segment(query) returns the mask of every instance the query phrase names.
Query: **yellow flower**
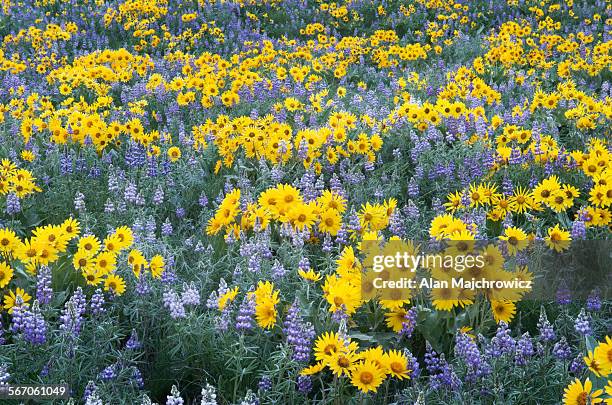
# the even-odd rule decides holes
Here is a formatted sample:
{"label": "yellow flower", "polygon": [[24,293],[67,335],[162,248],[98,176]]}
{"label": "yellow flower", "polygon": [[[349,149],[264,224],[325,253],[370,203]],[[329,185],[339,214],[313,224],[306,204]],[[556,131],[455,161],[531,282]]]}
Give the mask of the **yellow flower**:
{"label": "yellow flower", "polygon": [[307,271],[305,271],[302,269],[298,269],[298,275],[299,275],[304,279],[308,281],[319,282],[317,281],[321,280],[321,275],[317,273],[316,274],[312,268]]}
{"label": "yellow flower", "polygon": [[174,146],[168,149],[167,154],[171,162],[176,162],[181,156],[181,151],[178,147]]}
{"label": "yellow flower", "polygon": [[349,350],[343,349],[345,350],[339,350],[331,354],[327,360],[327,366],[331,369],[332,373],[339,377],[344,375],[348,376],[353,367],[354,363],[360,358],[354,351]]}
{"label": "yellow flower", "polygon": [[376,392],[378,387],[379,387],[385,378],[384,373],[380,368],[371,361],[364,361],[356,364],[351,373],[351,381],[353,385],[361,391],[365,393],[372,391]]}
{"label": "yellow flower", "polygon": [[325,365],[323,361],[321,361],[317,363],[308,367],[307,367],[300,371],[300,375],[306,376],[307,375],[313,375],[318,373],[324,369]]}
{"label": "yellow flower", "polygon": [[158,254],[152,257],[149,263],[149,267],[151,271],[151,275],[155,278],[157,278],[161,277],[165,267],[165,262],[163,256],[162,256]]}
{"label": "yellow flower", "polygon": [[570,232],[560,229],[559,224],[557,224],[553,227],[548,229],[547,233],[547,237],[545,238],[545,242],[548,247],[558,252],[568,249],[571,242]]}
{"label": "yellow flower", "polygon": [[319,225],[318,227],[320,231],[324,233],[328,233],[332,236],[336,236],[341,227],[341,219],[340,215],[337,210],[329,209],[322,213],[320,219]]}
{"label": "yellow flower", "polygon": [[14,274],[13,270],[9,265],[4,262],[0,262],[0,288],[4,288],[11,280]]}
{"label": "yellow flower", "polygon": [[596,357],[594,356],[593,351],[588,351],[587,356],[584,356],[583,359],[585,363],[588,367],[591,372],[592,372],[598,377],[604,376],[608,370],[605,370],[602,365]]}
{"label": "yellow flower", "polygon": [[584,381],[584,386],[577,378],[565,388],[564,391],[563,401],[564,405],[579,405],[594,404],[602,402],[603,398],[597,398],[603,394],[603,390],[597,390],[592,392],[592,384],[589,378]]}
{"label": "yellow flower", "polygon": [[408,359],[400,352],[396,350],[391,350],[385,354],[383,360],[388,374],[397,378],[401,380],[401,379],[410,378],[409,373],[411,370],[408,369]]}
{"label": "yellow flower", "polygon": [[120,276],[113,274],[109,274],[105,280],[105,288],[104,286],[105,291],[110,291],[117,295],[122,295],[125,291],[126,287],[125,286],[125,281]]}
{"label": "yellow flower", "polygon": [[221,295],[218,299],[218,310],[223,311],[226,306],[230,303],[234,301],[239,292],[239,287],[235,286],[233,289],[229,289],[225,294]]}
{"label": "yellow flower", "polygon": [[508,248],[508,252],[512,255],[514,255],[518,252],[523,250],[527,247],[528,243],[527,239],[527,235],[522,229],[514,227],[506,228],[503,235],[498,238],[501,240],[506,241],[506,247]]}
{"label": "yellow flower", "polygon": [[314,345],[315,359],[324,363],[335,353],[340,350],[344,347],[346,342],[340,338],[338,334],[334,332],[326,332],[317,338]]}
{"label": "yellow flower", "polygon": [[91,235],[83,237],[79,240],[78,245],[78,250],[84,252],[88,257],[92,257],[96,255],[100,248],[100,242],[97,237]]}
{"label": "yellow flower", "polygon": [[502,321],[506,323],[510,323],[516,312],[515,304],[511,301],[507,300],[491,300],[491,310],[496,322],[498,323]]}
{"label": "yellow flower", "polygon": [[603,370],[602,375],[609,375],[612,371],[612,338],[606,336],[605,342],[601,342],[595,349],[594,353],[595,357],[601,366]]}
{"label": "yellow flower", "polygon": [[9,314],[13,313],[13,309],[16,305],[20,305],[24,304],[27,305],[28,301],[30,301],[32,297],[28,294],[21,288],[16,288],[15,293],[10,289],[9,293],[4,295],[4,308],[7,309]]}

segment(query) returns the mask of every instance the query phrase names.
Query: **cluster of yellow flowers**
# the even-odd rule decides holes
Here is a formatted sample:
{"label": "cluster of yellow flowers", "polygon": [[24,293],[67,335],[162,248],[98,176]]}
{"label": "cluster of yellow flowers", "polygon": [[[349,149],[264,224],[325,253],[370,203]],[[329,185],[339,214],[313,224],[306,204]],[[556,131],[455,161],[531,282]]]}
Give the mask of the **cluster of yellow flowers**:
{"label": "cluster of yellow flowers", "polygon": [[346,200],[341,196],[329,190],[325,190],[322,195],[315,200],[305,203],[302,194],[292,185],[280,184],[261,193],[257,203],[249,203],[243,212],[240,221],[236,218],[240,211],[240,190],[235,190],[227,194],[216,211],[214,217],[209,220],[206,231],[210,235],[215,235],[226,227],[226,237],[231,235],[235,238],[239,238],[241,230],[246,231],[257,226],[261,229],[266,229],[272,220],[276,220],[283,224],[288,224],[298,230],[310,229],[318,223],[318,231],[335,236],[342,225],[342,215],[346,208]]}
{"label": "cluster of yellow flowers", "polygon": [[[0,265],[0,288],[6,287],[13,278],[14,274],[13,268],[18,260],[30,274],[36,274],[39,267],[43,265],[47,266],[57,261],[62,253],[66,252],[68,248],[68,243],[79,235],[80,231],[79,223],[70,217],[60,225],[49,225],[38,227],[33,230],[31,238],[23,240],[17,236],[13,230],[6,228],[0,229],[0,253],[4,261]],[[18,296],[24,304],[32,298],[21,288],[17,288],[15,292],[11,291],[4,295],[4,308],[11,312]]]}
{"label": "cluster of yellow flowers", "polygon": [[[72,262],[75,270],[80,270],[88,285],[96,286],[103,282],[106,290],[121,296],[125,291],[125,282],[123,278],[115,273],[118,257],[121,252],[131,247],[133,243],[133,234],[130,228],[124,226],[118,228],[111,234],[107,235],[102,243],[95,235],[88,235],[79,239],[77,252],[73,255]],[[163,274],[165,263],[161,255],[154,255],[149,262],[139,249],[132,249],[127,256],[127,263],[133,271],[134,275],[139,278],[142,272],[148,269],[154,278],[159,278]]]}
{"label": "cluster of yellow flowers", "polygon": [[82,85],[89,89],[94,90],[99,96],[106,96],[110,90],[110,84],[120,82],[129,82],[133,77],[135,73],[143,77],[155,65],[149,56],[132,55],[127,49],[122,48],[117,50],[109,50],[97,51],[74,59],[73,63],[53,70],[46,76],[49,84],[59,84],[59,90],[61,94],[66,95],[70,94],[74,88]]}
{"label": "cluster of yellow flowers", "polygon": [[64,56],[61,60],[57,59],[58,55],[52,51],[59,41],[69,41],[78,30],[77,24],[70,22],[63,27],[56,24],[48,24],[42,29],[35,26],[31,26],[26,29],[21,29],[15,34],[10,34],[4,37],[3,42],[3,46],[16,46],[24,44],[33,50],[33,58],[28,59],[28,65],[33,68],[39,73],[43,74],[53,65],[62,61],[66,61]]}
{"label": "cluster of yellow flowers", "polygon": [[[612,372],[612,338],[607,335],[604,342],[599,342],[593,351],[589,351],[587,355],[583,359],[591,372],[597,377],[608,377]],[[600,398],[604,391],[603,389],[597,389],[593,391],[593,385],[589,377],[587,377],[584,384],[577,378],[564,389],[564,404],[579,404],[584,402],[586,397],[590,403],[604,403],[602,398]],[[612,381],[608,379],[608,383],[605,389],[606,394],[612,395]],[[609,403],[611,399],[607,398],[605,404]]]}
{"label": "cluster of yellow flowers", "polygon": [[36,192],[42,191],[35,183],[36,180],[30,171],[22,168],[18,168],[15,164],[8,159],[3,159],[0,163],[0,195],[5,195],[9,193],[13,193],[21,199],[26,197]]}
{"label": "cluster of yellow flowers", "polygon": [[328,331],[317,338],[314,348],[317,363],[302,370],[301,375],[314,375],[328,368],[336,378],[347,378],[354,387],[365,393],[370,392],[376,392],[379,386],[388,378],[396,378],[400,380],[411,378],[408,360],[405,354],[397,350],[384,351],[382,346],[376,346],[360,351],[358,343],[338,333]]}

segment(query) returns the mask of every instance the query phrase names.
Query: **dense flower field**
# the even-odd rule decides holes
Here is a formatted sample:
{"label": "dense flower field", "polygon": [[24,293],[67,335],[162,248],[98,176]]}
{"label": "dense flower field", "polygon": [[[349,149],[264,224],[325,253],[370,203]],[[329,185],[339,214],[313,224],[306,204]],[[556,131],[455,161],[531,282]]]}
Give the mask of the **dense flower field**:
{"label": "dense flower field", "polygon": [[[612,324],[611,320],[612,134],[612,4],[604,0],[416,0],[412,1],[322,0],[2,0],[0,26],[0,384],[68,384],[72,403],[103,404],[303,404],[387,403],[410,404],[612,404]],[[391,251],[393,245],[414,252],[433,246],[451,256],[484,257],[484,268],[467,267],[466,275],[531,282],[542,290],[537,296],[524,289],[450,288],[441,283],[418,287],[407,296],[368,295],[370,252]],[[447,281],[454,269],[438,264],[421,266],[408,277]],[[565,260],[561,266],[544,264],[553,254]]]}

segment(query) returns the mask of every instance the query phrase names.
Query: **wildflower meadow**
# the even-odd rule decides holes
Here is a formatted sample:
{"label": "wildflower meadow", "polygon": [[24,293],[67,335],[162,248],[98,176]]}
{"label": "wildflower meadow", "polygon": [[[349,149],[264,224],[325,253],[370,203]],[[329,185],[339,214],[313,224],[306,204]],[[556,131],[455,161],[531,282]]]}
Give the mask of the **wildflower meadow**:
{"label": "wildflower meadow", "polygon": [[1,0],[0,17],[0,403],[223,405],[290,404],[612,404],[612,130],[612,3],[608,0],[338,0]]}

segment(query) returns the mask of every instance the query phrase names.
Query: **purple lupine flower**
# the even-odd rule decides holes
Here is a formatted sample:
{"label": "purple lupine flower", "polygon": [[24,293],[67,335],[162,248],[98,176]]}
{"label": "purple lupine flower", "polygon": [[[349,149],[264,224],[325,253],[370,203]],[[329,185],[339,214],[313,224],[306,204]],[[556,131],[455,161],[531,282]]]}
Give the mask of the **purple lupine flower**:
{"label": "purple lupine flower", "polygon": [[90,380],[87,384],[84,390],[83,396],[83,400],[85,400],[97,392],[97,387],[94,381]]}
{"label": "purple lupine flower", "polygon": [[580,220],[576,220],[572,223],[571,236],[572,240],[581,240],[585,238],[586,236],[586,226],[584,221]]}
{"label": "purple lupine flower", "polygon": [[430,385],[432,389],[437,390],[442,388],[446,388],[454,391],[462,385],[461,381],[456,374],[450,364],[446,361],[443,353],[439,355],[434,351],[428,341],[426,347],[425,362],[430,378]]}
{"label": "purple lupine flower", "polygon": [[258,386],[259,390],[264,391],[268,391],[273,388],[272,387],[272,380],[269,376],[265,375],[264,376],[263,375],[258,383]]}
{"label": "purple lupine flower", "polygon": [[201,398],[200,405],[217,405],[217,400],[216,388],[210,384],[206,382],[206,386],[202,388],[201,393]]}
{"label": "purple lupine flower", "polygon": [[136,384],[136,385],[139,389],[143,389],[144,387],[144,380],[142,374],[138,368],[134,367],[132,375],[132,379]]}
{"label": "purple lupine flower", "polygon": [[19,295],[16,300],[15,305],[12,309],[10,330],[12,333],[16,333],[21,332],[24,328],[28,313],[27,306],[23,302],[23,301]]}
{"label": "purple lupine flower", "polygon": [[142,343],[139,341],[137,332],[133,329],[132,330],[130,336],[125,345],[125,348],[129,350],[136,350],[142,347]]}
{"label": "purple lupine flower", "polygon": [[575,321],[574,326],[576,332],[583,336],[587,336],[591,334],[592,330],[589,321],[589,317],[586,313],[584,308],[582,308],[581,311]]}
{"label": "purple lupine flower", "polygon": [[65,332],[74,337],[77,337],[80,333],[82,322],[81,314],[79,312],[73,300],[71,299],[67,301],[60,317],[61,324],[59,329]]}
{"label": "purple lupine flower", "polygon": [[539,320],[537,324],[538,329],[540,334],[540,340],[547,342],[553,341],[556,337],[553,327],[550,323],[548,319],[545,311],[543,307],[541,309]]}
{"label": "purple lupine flower", "polygon": [[152,291],[152,287],[150,285],[146,276],[146,274],[141,274],[137,281],[135,290],[139,295],[143,296],[148,294]]}
{"label": "purple lupine flower", "polygon": [[155,191],[153,196],[152,201],[154,205],[161,205],[164,201],[164,197],[165,197],[163,188],[160,186],[158,186]]}
{"label": "purple lupine flower", "polygon": [[170,314],[173,319],[184,318],[186,317],[186,314],[184,306],[178,294],[174,291],[170,289],[166,289],[163,294],[163,305],[170,310]]}
{"label": "purple lupine flower", "polygon": [[47,328],[46,323],[40,309],[38,301],[34,301],[31,311],[26,309],[27,313],[24,322],[23,332],[25,341],[33,345],[43,345],[46,341],[46,334]]}
{"label": "purple lupine flower", "polygon": [[592,311],[597,311],[601,310],[602,306],[602,302],[600,297],[600,293],[598,289],[594,289],[589,295],[587,299],[586,306],[587,310]]}
{"label": "purple lupine flower", "polygon": [[553,347],[552,352],[555,356],[556,357],[561,360],[566,360],[570,358],[571,356],[571,349],[565,337],[563,336],[562,336],[559,342],[556,343]]}
{"label": "purple lupine flower", "polygon": [[282,278],[286,275],[287,271],[285,267],[277,260],[275,260],[273,265],[271,269],[272,275],[273,278],[277,280]]}
{"label": "purple lupine flower", "polygon": [[254,327],[255,305],[255,301],[253,296],[247,294],[243,299],[242,303],[240,304],[236,318],[236,324],[235,326],[238,331],[243,331],[252,330]]}
{"label": "purple lupine flower", "polygon": [[479,371],[483,362],[482,356],[474,339],[464,332],[459,332],[455,337],[455,355],[465,363],[467,369],[466,380],[473,382],[479,377]]}
{"label": "purple lupine flower", "polygon": [[49,267],[42,265],[38,271],[37,276],[37,286],[36,297],[38,301],[41,305],[47,305],[51,300],[53,295],[53,291],[51,287],[51,271]]}
{"label": "purple lupine flower", "polygon": [[486,353],[492,357],[499,357],[505,354],[513,354],[515,350],[516,341],[510,336],[510,331],[507,324],[504,321],[500,322],[495,335],[491,340],[491,344]]}
{"label": "purple lupine flower", "polygon": [[200,293],[193,282],[188,285],[185,282],[183,285],[183,290],[181,296],[181,300],[184,306],[195,306],[200,304]]}
{"label": "purple lupine flower", "polygon": [[297,299],[290,308],[283,326],[284,326],[283,330],[287,338],[287,343],[293,348],[293,360],[300,362],[308,362],[310,355],[312,338],[313,340],[315,336],[314,328],[310,323],[304,322],[300,312],[300,310]]}
{"label": "purple lupine flower", "polygon": [[4,337],[4,328],[1,319],[0,320],[0,346],[5,344],[6,343],[6,339]]}
{"label": "purple lupine flower", "polygon": [[74,202],[74,206],[77,211],[84,211],[86,207],[85,202],[85,197],[83,193],[79,192],[78,191],[75,195]]}
{"label": "purple lupine flower", "polygon": [[311,377],[306,375],[302,375],[298,376],[296,384],[297,384],[297,388],[299,392],[306,395],[307,394],[311,391],[313,386]]}
{"label": "purple lupine flower", "polygon": [[421,371],[420,366],[420,365],[417,359],[408,349],[404,349],[404,354],[406,357],[408,361],[407,362],[407,369],[410,370],[409,374],[412,379],[415,379],[419,377]]}
{"label": "purple lupine flower", "polygon": [[521,365],[526,365],[528,361],[535,353],[535,352],[532,340],[528,332],[525,332],[517,342],[516,347],[515,356],[515,360],[516,364]]}
{"label": "purple lupine flower", "polygon": [[10,215],[14,215],[20,212],[21,210],[21,206],[19,197],[17,197],[17,195],[13,193],[9,193],[6,198],[6,208],[5,210],[6,214]]}
{"label": "purple lupine flower", "polygon": [[560,305],[567,305],[571,303],[571,293],[569,289],[565,283],[563,283],[563,284],[559,286],[556,292],[556,302]]}
{"label": "purple lupine flower", "polygon": [[164,222],[161,227],[161,232],[162,236],[168,236],[172,235],[173,231],[173,227],[168,217],[166,219]]}
{"label": "purple lupine flower", "polygon": [[111,365],[110,365],[105,368],[100,372],[99,377],[103,380],[108,381],[113,379],[117,377],[116,366],[115,364]]}
{"label": "purple lupine flower", "polygon": [[405,320],[402,324],[402,330],[398,333],[402,336],[406,338],[410,338],[415,329],[417,325],[417,319],[418,311],[417,307],[412,306],[407,312],[405,316],[404,315]]}
{"label": "purple lupine flower", "polygon": [[581,375],[586,368],[586,365],[581,354],[579,353],[571,362],[569,367],[569,371],[576,376]]}
{"label": "purple lupine flower", "polygon": [[202,207],[207,207],[208,203],[208,199],[204,193],[202,193],[199,198],[198,200],[198,204]]}
{"label": "purple lupine flower", "polygon": [[101,314],[105,312],[105,310],[103,307],[105,300],[103,292],[99,287],[98,289],[96,289],[90,300],[90,308],[91,312],[93,315],[97,315]]}

